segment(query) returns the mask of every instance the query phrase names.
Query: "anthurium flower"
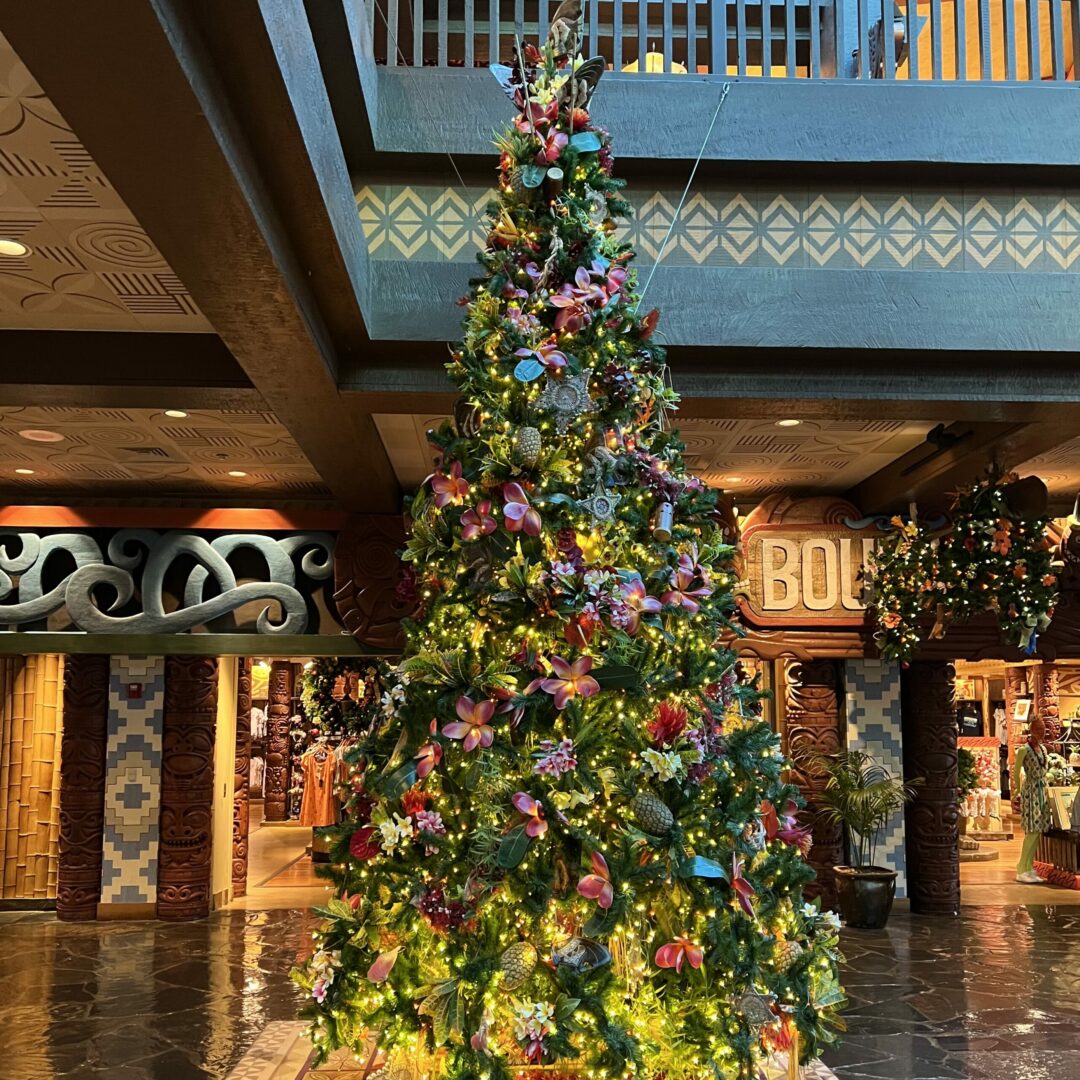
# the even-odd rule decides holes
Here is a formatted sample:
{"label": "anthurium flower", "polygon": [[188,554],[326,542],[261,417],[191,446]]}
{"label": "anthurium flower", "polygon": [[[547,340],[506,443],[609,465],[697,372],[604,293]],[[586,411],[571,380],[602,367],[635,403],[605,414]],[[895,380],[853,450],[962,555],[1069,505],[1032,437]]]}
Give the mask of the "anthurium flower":
{"label": "anthurium flower", "polygon": [[568,362],[566,355],[558,348],[556,340],[553,336],[546,341],[537,345],[535,349],[521,348],[515,350],[515,355],[524,358],[533,357],[548,368],[561,368],[566,366]]}
{"label": "anthurium flower", "polygon": [[657,327],[660,313],[659,310],[654,308],[643,318],[641,326],[640,336],[642,340],[648,340],[652,335]]}
{"label": "anthurium flower", "polygon": [[468,754],[478,746],[491,747],[494,737],[494,730],[488,725],[495,712],[495,701],[485,700],[478,703],[463,694],[456,703],[456,712],[461,721],[447,723],[442,730],[442,734],[450,739],[463,740],[463,748]]}
{"label": "anthurium flower", "polygon": [[464,512],[461,519],[462,527],[462,540],[471,541],[494,532],[498,525],[496,519],[491,516],[492,504],[490,500],[483,500],[474,508],[470,508]]}
{"label": "anthurium flower", "polygon": [[688,962],[692,968],[697,969],[702,966],[704,955],[703,948],[685,937],[678,937],[674,941],[660,947],[657,951],[655,957],[655,962],[658,967],[667,969],[674,968],[676,972],[680,974],[684,963]]}
{"label": "anthurium flower", "polygon": [[540,838],[544,836],[548,828],[544,815],[542,803],[525,792],[519,791],[512,796],[512,803],[528,820],[525,829],[527,835],[534,838]]}
{"label": "anthurium flower", "polygon": [[743,862],[737,854],[733,854],[733,868],[731,880],[731,884],[737,899],[742,909],[748,917],[753,917],[754,913],[752,899],[756,894],[756,890],[748,880],[742,875]]}
{"label": "anthurium flower", "polygon": [[658,598],[648,595],[644,582],[639,577],[633,580],[623,583],[620,590],[624,602],[629,609],[630,613],[625,629],[631,636],[635,635],[640,626],[641,615],[659,613],[662,609],[662,603]]}
{"label": "anthurium flower", "polygon": [[441,744],[433,741],[422,746],[415,756],[417,763],[417,778],[422,779],[429,775],[438,765],[442,761],[443,751]]}
{"label": "anthurium flower", "polygon": [[521,486],[516,483],[508,483],[503,486],[503,495],[505,502],[503,510],[507,529],[511,532],[523,531],[530,536],[539,536],[541,528],[541,518],[539,512],[529,504],[528,498]]}
{"label": "anthurium flower", "polygon": [[541,686],[545,692],[553,695],[556,709],[561,710],[575,697],[588,698],[599,692],[600,687],[596,679],[589,674],[594,659],[586,654],[571,664],[559,656],[551,656],[550,661],[553,675],[543,680]]}
{"label": "anthurium flower", "polygon": [[613,904],[613,888],[608,867],[604,858],[599,852],[592,852],[591,859],[593,873],[583,876],[577,886],[578,893],[588,899],[594,899],[602,909],[608,910]]}
{"label": "anthurium flower", "polygon": [[460,462],[455,461],[451,466],[449,474],[436,472],[432,479],[432,488],[435,493],[435,505],[440,508],[444,507],[449,504],[460,505],[469,492],[469,485],[462,475],[462,467]]}
{"label": "anthurium flower", "polygon": [[380,851],[380,845],[374,838],[378,830],[372,826],[365,826],[353,833],[350,842],[350,854],[355,858],[361,861],[367,861],[378,855]]}
{"label": "anthurium flower", "polygon": [[372,982],[377,983],[385,981],[389,976],[395,964],[402,947],[398,946],[380,954],[367,971],[367,979]]}

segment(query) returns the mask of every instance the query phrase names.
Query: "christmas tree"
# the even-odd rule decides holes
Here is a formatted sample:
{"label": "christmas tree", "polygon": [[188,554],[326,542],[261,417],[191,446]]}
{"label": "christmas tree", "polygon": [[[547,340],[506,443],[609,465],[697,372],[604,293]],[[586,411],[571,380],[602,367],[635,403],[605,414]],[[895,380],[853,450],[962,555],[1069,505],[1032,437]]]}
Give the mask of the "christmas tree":
{"label": "christmas tree", "polygon": [[351,753],[353,788],[334,848],[335,897],[324,910],[313,957],[294,976],[310,995],[311,1035],[321,1056],[342,1045],[356,1050],[371,1076],[391,1075],[396,1062],[421,1061],[426,1074],[460,1080],[506,1080],[540,1071],[548,1077],[755,1078],[774,1049],[809,1058],[834,1037],[842,995],[837,982],[836,920],[801,895],[813,875],[804,858],[809,842],[775,734],[761,718],[759,694],[718,639],[731,626],[731,556],[715,494],[688,473],[666,417],[676,404],[656,337],[657,312],[640,315],[631,250],[617,240],[615,222],[628,214],[607,133],[592,125],[587,106],[605,65],[576,57],[580,26],[557,16],[543,54],[530,46],[496,73],[519,113],[500,141],[499,190],[489,209],[490,231],[468,302],[463,341],[447,368],[465,397],[454,420],[431,437],[441,452],[440,467],[411,502],[412,531],[404,557],[414,571],[420,604],[377,722]]}

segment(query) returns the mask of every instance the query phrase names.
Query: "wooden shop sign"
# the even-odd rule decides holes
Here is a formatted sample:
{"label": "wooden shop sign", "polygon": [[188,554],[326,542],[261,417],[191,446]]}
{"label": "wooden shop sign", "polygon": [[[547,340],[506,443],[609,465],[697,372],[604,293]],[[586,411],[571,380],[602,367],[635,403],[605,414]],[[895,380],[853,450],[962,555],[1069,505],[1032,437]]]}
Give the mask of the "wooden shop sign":
{"label": "wooden shop sign", "polygon": [[760,627],[853,627],[863,625],[868,595],[862,572],[882,532],[874,520],[864,519],[853,505],[830,497],[795,501],[776,495],[763,503],[746,518],[741,535],[742,568],[739,603],[747,622]]}

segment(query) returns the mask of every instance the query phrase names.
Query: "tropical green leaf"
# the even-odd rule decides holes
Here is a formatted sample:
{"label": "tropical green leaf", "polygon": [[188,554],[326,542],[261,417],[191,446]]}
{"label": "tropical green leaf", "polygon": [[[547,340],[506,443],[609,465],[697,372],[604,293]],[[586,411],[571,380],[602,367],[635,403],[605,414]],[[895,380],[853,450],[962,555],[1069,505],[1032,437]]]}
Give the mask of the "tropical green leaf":
{"label": "tropical green leaf", "polygon": [[519,824],[510,830],[503,838],[499,846],[496,858],[497,865],[504,869],[512,869],[518,866],[524,857],[532,839],[526,832],[526,824]]}

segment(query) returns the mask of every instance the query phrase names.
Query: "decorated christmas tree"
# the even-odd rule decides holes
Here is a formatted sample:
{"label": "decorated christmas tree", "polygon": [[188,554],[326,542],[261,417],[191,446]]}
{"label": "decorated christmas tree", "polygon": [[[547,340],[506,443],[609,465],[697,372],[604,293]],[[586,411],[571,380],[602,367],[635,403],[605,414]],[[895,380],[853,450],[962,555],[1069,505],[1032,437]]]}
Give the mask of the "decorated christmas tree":
{"label": "decorated christmas tree", "polygon": [[630,212],[612,172],[611,138],[591,123],[588,106],[604,62],[576,60],[579,25],[557,16],[543,54],[529,46],[497,75],[519,113],[500,141],[499,187],[451,376],[465,396],[454,421],[431,435],[441,454],[438,469],[411,502],[412,532],[404,557],[415,574],[420,603],[378,720],[351,753],[353,789],[334,850],[335,897],[324,910],[313,957],[294,977],[310,995],[311,1036],[322,1056],[341,1045],[354,1049],[370,1074],[501,1080],[538,1073],[550,1077],[755,1078],[776,1049],[807,1059],[833,1038],[839,1003],[835,918],[803,900],[809,840],[774,732],[760,719],[760,695],[719,639],[730,627],[732,570],[716,495],[687,473],[667,416],[676,404],[655,333],[658,313],[639,315],[632,251],[618,241],[615,222]]}

